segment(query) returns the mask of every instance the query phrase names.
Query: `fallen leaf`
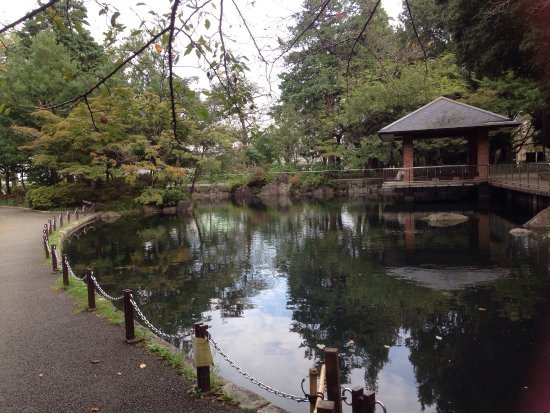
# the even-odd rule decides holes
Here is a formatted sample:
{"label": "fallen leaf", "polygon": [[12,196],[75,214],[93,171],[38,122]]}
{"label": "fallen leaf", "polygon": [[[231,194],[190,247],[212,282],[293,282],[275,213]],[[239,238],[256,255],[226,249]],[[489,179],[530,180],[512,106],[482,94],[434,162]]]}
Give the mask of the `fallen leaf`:
{"label": "fallen leaf", "polygon": [[440,341],[442,340],[442,337],[437,335],[436,334],[436,339]]}
{"label": "fallen leaf", "polygon": [[391,347],[388,345],[384,345],[384,346],[386,349],[390,349]]}
{"label": "fallen leaf", "polygon": [[117,372],[117,375],[120,376],[122,375],[122,372]]}
{"label": "fallen leaf", "polygon": [[96,364],[100,363],[100,360],[96,359],[91,359],[90,362],[92,364]]}
{"label": "fallen leaf", "polygon": [[324,344],[317,344],[317,347],[322,350],[326,347]]}
{"label": "fallen leaf", "polygon": [[147,364],[143,363],[142,364],[141,363],[139,367],[143,369],[144,367],[145,369],[146,365]]}
{"label": "fallen leaf", "polygon": [[479,307],[479,311],[487,311],[487,309],[482,307]]}
{"label": "fallen leaf", "polygon": [[100,408],[98,407],[94,407],[89,410],[92,412],[99,412],[100,410]]}
{"label": "fallen leaf", "polygon": [[42,377],[43,377],[43,374],[42,373],[37,376]]}

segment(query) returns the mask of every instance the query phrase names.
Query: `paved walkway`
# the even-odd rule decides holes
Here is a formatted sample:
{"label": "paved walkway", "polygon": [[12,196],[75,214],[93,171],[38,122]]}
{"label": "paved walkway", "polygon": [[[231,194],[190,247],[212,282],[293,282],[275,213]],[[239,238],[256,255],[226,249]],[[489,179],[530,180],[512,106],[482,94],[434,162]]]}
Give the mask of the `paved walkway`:
{"label": "paved walkway", "polygon": [[[75,301],[65,293],[53,291],[54,278],[49,267],[42,262],[43,254],[41,231],[49,215],[24,209],[0,207],[0,412],[116,412],[241,412],[239,409],[192,397],[187,394],[192,385],[186,382],[172,369],[140,347],[124,344],[123,328],[111,325],[92,313],[75,314]],[[139,368],[142,363],[146,364],[146,368]],[[96,365],[90,360],[100,360]]]}

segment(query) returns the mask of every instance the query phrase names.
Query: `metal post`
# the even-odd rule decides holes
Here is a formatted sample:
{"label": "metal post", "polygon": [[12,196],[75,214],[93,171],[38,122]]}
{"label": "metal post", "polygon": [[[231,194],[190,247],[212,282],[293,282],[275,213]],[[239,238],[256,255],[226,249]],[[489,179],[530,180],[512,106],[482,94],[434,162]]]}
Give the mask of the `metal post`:
{"label": "metal post", "polygon": [[335,407],[335,413],[342,413],[341,395],[340,376],[338,356],[338,349],[334,348],[326,348],[325,351],[326,376],[327,386],[327,400],[334,401]]}
{"label": "metal post", "polygon": [[54,244],[53,243],[51,247],[52,265],[52,269],[54,273],[57,272],[58,268],[58,265],[56,251],[56,245]]}
{"label": "metal post", "polygon": [[127,342],[130,343],[135,340],[134,317],[133,308],[131,301],[131,296],[132,290],[128,289],[124,289],[123,292],[124,309],[125,329],[125,337]]}
{"label": "metal post", "polygon": [[87,286],[88,304],[88,309],[93,311],[96,307],[95,302],[95,287],[92,278],[92,270],[88,268],[86,271]]}
{"label": "metal post", "polygon": [[66,254],[63,254],[62,259],[62,266],[63,280],[63,284],[64,286],[68,286],[69,284],[67,259],[68,259]]}
{"label": "metal post", "polygon": [[[203,392],[207,392],[211,389],[210,380],[210,369],[209,365],[204,367],[196,367],[197,379],[197,385],[199,389]],[[208,326],[202,323],[195,323],[194,325],[195,337],[200,338],[206,338]]]}

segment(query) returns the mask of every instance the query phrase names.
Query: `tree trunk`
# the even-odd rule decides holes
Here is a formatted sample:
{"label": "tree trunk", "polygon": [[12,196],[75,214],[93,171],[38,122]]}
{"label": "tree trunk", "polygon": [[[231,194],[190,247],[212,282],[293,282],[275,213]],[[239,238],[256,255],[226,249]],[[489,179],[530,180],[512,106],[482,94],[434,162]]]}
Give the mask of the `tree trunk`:
{"label": "tree trunk", "polygon": [[10,173],[8,168],[5,173],[6,189],[6,194],[11,194],[10,179]]}

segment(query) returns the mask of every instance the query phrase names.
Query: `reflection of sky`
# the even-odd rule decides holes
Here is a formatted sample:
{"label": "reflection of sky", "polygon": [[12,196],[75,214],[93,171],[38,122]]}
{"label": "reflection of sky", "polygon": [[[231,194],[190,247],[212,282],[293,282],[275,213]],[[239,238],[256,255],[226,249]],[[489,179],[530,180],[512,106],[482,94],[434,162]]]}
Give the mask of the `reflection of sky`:
{"label": "reflection of sky", "polygon": [[[401,346],[399,347],[392,347],[389,351],[388,362],[378,376],[378,381],[377,398],[385,405],[389,412],[404,413],[413,413],[420,412],[431,413],[436,412],[435,406],[426,406],[423,411],[420,404],[413,405],[412,401],[418,400],[417,388],[417,384],[413,368],[409,360],[410,351],[407,347]],[[351,383],[343,384],[343,386],[353,388],[359,383],[364,383],[364,369],[353,369],[350,376]],[[400,331],[400,338],[405,339],[407,336],[404,331]],[[382,411],[379,407],[377,411]],[[398,340],[401,342],[405,340]]]}
{"label": "reflection of sky", "polygon": [[[300,385],[303,378],[307,376],[309,368],[313,366],[313,361],[303,357],[305,349],[300,347],[303,341],[299,333],[290,332],[293,311],[286,308],[287,294],[286,278],[272,277],[272,289],[263,291],[251,299],[255,308],[246,311],[244,317],[222,319],[218,311],[214,311],[204,314],[205,318],[211,318],[209,331],[220,346],[236,364],[257,379],[279,390],[296,395],[301,395]],[[410,402],[418,399],[416,382],[412,365],[409,361],[409,349],[405,347],[391,347],[389,355],[389,361],[378,376],[378,397],[386,406],[390,412],[422,412],[419,402],[414,406]],[[218,355],[214,353],[214,363],[222,376],[236,384],[251,390],[290,412],[308,412],[308,406],[273,395],[248,382]],[[364,369],[353,369],[351,374],[352,384],[341,384],[349,388],[364,384]],[[427,406],[425,412],[435,412],[435,408]],[[352,409],[345,406],[344,412],[349,413]],[[405,332],[401,331],[399,336],[406,338]],[[307,380],[303,388],[308,389]]]}
{"label": "reflection of sky", "polygon": [[[252,299],[257,308],[247,311],[244,318],[221,318],[219,312],[206,313],[204,317],[212,317],[209,323],[212,336],[235,363],[256,378],[279,390],[297,395],[301,395],[300,382],[307,374],[312,362],[304,358],[304,350],[299,348],[303,340],[299,334],[290,332],[292,311],[286,309],[286,297],[287,291],[286,280],[282,278],[274,278],[271,290],[264,290]],[[222,376],[239,385],[255,392],[270,400],[275,404],[290,411],[303,412],[307,411],[308,406],[271,395],[248,382],[218,356],[214,353],[214,364],[219,367]]]}

